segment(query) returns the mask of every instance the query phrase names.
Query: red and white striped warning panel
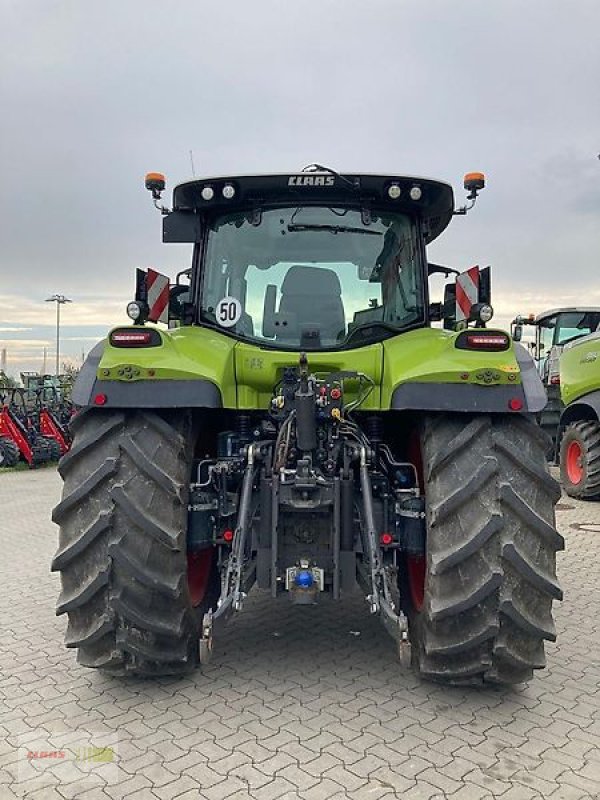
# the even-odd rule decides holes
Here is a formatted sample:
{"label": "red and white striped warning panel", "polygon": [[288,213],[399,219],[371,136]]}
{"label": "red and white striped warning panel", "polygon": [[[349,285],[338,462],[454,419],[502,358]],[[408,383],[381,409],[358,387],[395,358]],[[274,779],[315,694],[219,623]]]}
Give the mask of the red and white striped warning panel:
{"label": "red and white striped warning panel", "polygon": [[478,266],[475,266],[460,274],[456,279],[456,309],[455,318],[457,322],[470,320],[472,306],[478,303],[479,293],[480,272]]}
{"label": "red and white striped warning panel", "polygon": [[148,319],[153,322],[159,322],[168,323],[169,287],[169,278],[150,268],[147,271],[146,287],[147,285],[147,299],[149,310]]}

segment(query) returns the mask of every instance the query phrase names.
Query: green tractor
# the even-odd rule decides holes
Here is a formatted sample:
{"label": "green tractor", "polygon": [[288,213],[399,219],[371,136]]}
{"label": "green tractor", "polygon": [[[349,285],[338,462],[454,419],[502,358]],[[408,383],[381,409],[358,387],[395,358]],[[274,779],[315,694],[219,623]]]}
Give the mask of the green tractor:
{"label": "green tractor", "polygon": [[564,407],[559,424],[559,459],[562,484],[569,495],[580,499],[600,497],[600,313],[599,309],[597,331],[566,344],[560,358],[560,378],[561,396]]}
{"label": "green tractor", "polygon": [[600,355],[600,308],[579,306],[551,310],[536,316],[517,316],[510,327],[515,340],[521,340],[524,325],[535,328],[535,340],[530,346],[548,395],[548,403],[538,416],[538,422],[554,440],[550,458],[560,466],[562,484],[569,495],[580,499],[600,496],[600,374],[597,359]]}
{"label": "green tractor", "polygon": [[564,405],[561,395],[560,359],[564,348],[572,342],[595,331],[600,324],[600,308],[579,306],[552,309],[536,315],[517,316],[511,324],[511,333],[515,341],[521,341],[524,327],[532,329],[535,339],[529,346],[548,396],[547,406],[538,414],[538,422],[554,441],[550,458],[558,462],[558,436]]}
{"label": "green tractor", "polygon": [[[134,324],[113,329],[90,353],[72,393],[79,412],[72,422],[73,444],[59,465],[65,489],[53,517],[60,527],[60,545],[52,565],[63,581],[56,613],[68,615],[66,646],[77,648],[79,663],[115,674],[159,675],[184,673],[209,660],[224,624],[241,610],[253,585],[278,601],[304,606],[342,601],[359,590],[395,642],[400,662],[425,678],[452,683],[518,683],[545,665],[544,641],[556,639],[551,602],[562,597],[555,570],[556,552],[565,546],[553,516],[560,490],[545,468],[546,438],[533,419],[547,400],[532,357],[505,332],[485,326],[491,317],[489,271],[472,268],[446,285],[443,302],[430,300],[429,275],[457,271],[428,261],[425,247],[442,233],[454,214],[465,214],[485,182],[480,172],[464,177],[470,205],[455,210],[452,186],[442,182],[401,176],[341,174],[315,164],[300,173],[196,179],[175,186],[171,209],[161,206],[165,177],[151,172],[145,182],[163,216],[163,241],[193,244],[191,264],[172,285],[155,271],[138,272],[136,296],[126,309]],[[166,320],[168,329],[146,324]]]}

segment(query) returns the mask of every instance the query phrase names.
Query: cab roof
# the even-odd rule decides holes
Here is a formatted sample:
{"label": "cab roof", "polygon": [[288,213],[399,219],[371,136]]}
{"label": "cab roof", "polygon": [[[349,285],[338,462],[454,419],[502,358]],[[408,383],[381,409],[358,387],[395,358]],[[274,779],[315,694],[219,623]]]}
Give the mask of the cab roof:
{"label": "cab roof", "polygon": [[574,306],[576,307],[563,307],[551,309],[540,313],[535,318],[535,322],[539,323],[560,313],[600,313],[600,307]]}
{"label": "cab roof", "polygon": [[[306,171],[308,172],[208,177],[190,180],[175,186],[173,193],[173,212],[209,213],[268,204],[287,205],[296,203],[322,205],[355,205],[367,208],[371,206],[418,216],[424,222],[427,243],[438,237],[448,225],[454,211],[453,188],[446,182],[411,176],[347,173],[341,174],[328,171]],[[223,196],[225,186],[233,188],[227,190],[229,197]],[[416,191],[411,195],[411,189],[420,188],[420,197]],[[212,189],[213,195],[207,199],[208,192],[207,188]],[[395,187],[390,197],[389,189]]]}

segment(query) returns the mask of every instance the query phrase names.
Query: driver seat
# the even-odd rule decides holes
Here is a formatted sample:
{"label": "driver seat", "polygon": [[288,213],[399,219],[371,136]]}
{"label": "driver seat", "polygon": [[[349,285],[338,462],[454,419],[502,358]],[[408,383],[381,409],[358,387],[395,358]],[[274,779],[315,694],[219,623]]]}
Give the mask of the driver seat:
{"label": "driver seat", "polygon": [[302,330],[312,328],[319,331],[321,340],[335,342],[340,334],[345,333],[345,317],[341,294],[341,286],[337,274],[332,270],[309,266],[295,265],[288,270],[281,287],[281,296],[278,314],[279,322],[276,339],[297,341],[301,338]]}

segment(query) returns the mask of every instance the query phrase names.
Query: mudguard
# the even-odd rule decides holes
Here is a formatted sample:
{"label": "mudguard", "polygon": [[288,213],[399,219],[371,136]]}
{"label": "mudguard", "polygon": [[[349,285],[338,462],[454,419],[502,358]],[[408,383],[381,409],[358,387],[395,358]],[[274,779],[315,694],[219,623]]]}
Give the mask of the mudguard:
{"label": "mudguard", "polygon": [[543,410],[547,403],[548,399],[546,391],[531,355],[523,345],[515,342],[513,345],[517,361],[519,365],[521,377],[521,383],[526,399],[527,411],[533,413],[537,413]]}
{"label": "mudguard", "polygon": [[443,383],[415,383],[402,384],[393,391],[391,408],[395,410],[448,411],[475,413],[505,413],[512,410],[509,404],[514,399],[520,401],[520,407],[514,410],[529,412],[526,395],[521,386],[497,386],[489,387]]}
{"label": "mudguard", "polygon": [[395,389],[392,396],[391,409],[402,410],[453,411],[475,413],[502,413],[518,411],[522,413],[536,413],[542,410],[547,402],[547,395],[532,358],[524,347],[514,343],[515,356],[520,370],[521,384],[510,385],[484,386],[469,384],[422,382],[411,382],[402,384]]}
{"label": "mudguard", "polygon": [[600,390],[596,390],[579,398],[563,410],[560,421],[560,426],[564,428],[572,422],[579,420],[600,420]]}
{"label": "mudguard", "polygon": [[[73,403],[78,406],[100,405],[107,408],[222,408],[221,393],[216,385],[205,379],[175,380],[146,380],[133,383],[127,383],[111,380],[104,381],[97,378],[98,368],[104,352],[105,341],[97,344],[90,352],[75,382],[72,394]],[[102,403],[96,400],[98,395],[102,395]]]}

